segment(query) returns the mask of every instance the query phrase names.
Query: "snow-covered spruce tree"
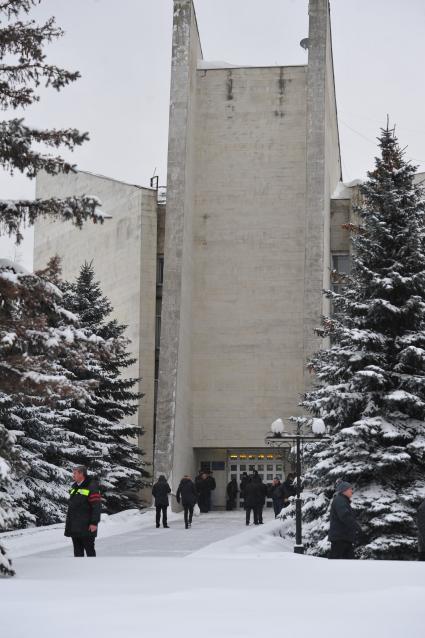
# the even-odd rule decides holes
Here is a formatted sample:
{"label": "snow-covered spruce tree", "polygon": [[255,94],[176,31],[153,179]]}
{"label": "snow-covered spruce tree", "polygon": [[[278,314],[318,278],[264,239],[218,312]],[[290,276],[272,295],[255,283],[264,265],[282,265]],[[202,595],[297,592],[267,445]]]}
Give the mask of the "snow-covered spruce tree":
{"label": "snow-covered spruce tree", "polygon": [[313,415],[324,419],[332,439],[307,447],[307,481],[317,496],[305,504],[304,513],[309,551],[320,554],[325,552],[330,498],[338,477],[350,481],[355,485],[354,506],[364,531],[364,538],[358,554],[363,558],[412,559],[417,551],[416,508],[425,494],[425,247],[424,192],[414,181],[415,168],[406,162],[394,133],[387,127],[378,139],[381,153],[361,190],[363,201],[357,212],[361,221],[352,237],[352,271],[341,294],[326,292],[335,308],[335,316],[323,320],[322,336],[331,338],[332,346],[318,352],[310,362],[318,383],[314,389],[306,394],[303,406]]}
{"label": "snow-covered spruce tree", "polygon": [[97,472],[100,481],[107,513],[113,513],[139,505],[138,490],[147,483],[142,479],[148,476],[142,459],[143,453],[141,449],[135,442],[142,434],[141,429],[127,420],[137,412],[141,395],[133,388],[139,380],[122,376],[123,372],[136,361],[128,352],[128,340],[123,336],[126,326],[109,319],[112,308],[110,301],[103,295],[99,282],[96,282],[92,264],[85,263],[81,268],[78,278],[74,283],[65,283],[61,286],[64,293],[63,302],[66,308],[77,315],[86,333],[102,337],[108,347],[103,351],[94,375],[96,386],[90,401],[74,410],[69,426],[77,432],[81,432],[93,442],[100,444],[103,449],[103,456],[90,464]]}
{"label": "snow-covered spruce tree", "polygon": [[[19,462],[17,457],[17,453],[13,446],[14,440],[13,435],[6,429],[2,423],[2,417],[3,411],[9,407],[10,399],[0,394],[0,533],[13,528],[17,524],[19,517],[10,494],[9,490],[11,482],[11,473],[13,468],[15,474],[25,469]],[[14,573],[11,562],[7,555],[6,550],[0,542],[0,576],[12,576]]]}
{"label": "snow-covered spruce tree", "polygon": [[[77,318],[62,306],[62,294],[55,285],[38,276],[29,274],[12,262],[0,261],[0,378],[1,424],[15,440],[14,452],[17,462],[11,468],[7,490],[7,501],[13,505],[14,518],[2,524],[13,528],[47,524],[63,520],[72,464],[83,462],[90,447],[99,450],[85,437],[66,428],[70,417],[67,413],[74,403],[83,404],[91,399],[95,380],[78,378],[70,369],[87,368],[88,362],[101,356],[95,352],[103,347],[103,340],[94,341],[78,324]],[[10,452],[7,438],[0,439],[0,463],[10,465]]]}
{"label": "snow-covered spruce tree", "polygon": [[[63,32],[56,24],[53,17],[43,24],[24,18],[40,0],[1,0],[0,5],[0,110],[21,110],[38,101],[37,87],[43,84],[59,91],[80,77],[79,72],[71,72],[48,63],[43,52],[45,45],[62,36]],[[43,170],[52,175],[71,172],[75,167],[59,156],[38,149],[40,144],[55,149],[62,147],[71,151],[88,139],[88,135],[72,128],[64,129],[37,129],[26,125],[21,117],[0,122],[0,167],[12,174],[18,171],[33,179],[38,172]],[[96,210],[100,202],[93,196],[10,201],[0,199],[0,231],[14,237],[19,244],[22,238],[22,226],[27,223],[31,224],[39,217],[48,217],[71,221],[80,227],[88,218],[95,222],[103,220],[102,214]]]}

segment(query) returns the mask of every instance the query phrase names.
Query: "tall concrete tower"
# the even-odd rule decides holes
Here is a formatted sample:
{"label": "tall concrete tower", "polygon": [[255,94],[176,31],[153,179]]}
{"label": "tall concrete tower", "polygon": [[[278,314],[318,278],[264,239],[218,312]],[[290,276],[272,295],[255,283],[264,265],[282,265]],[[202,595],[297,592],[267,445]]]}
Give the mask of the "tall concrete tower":
{"label": "tall concrete tower", "polygon": [[[155,452],[155,474],[166,474],[175,486],[182,475],[202,467],[214,469],[222,490],[229,477],[254,466],[276,472],[285,459],[267,459],[263,439],[273,419],[297,414],[299,397],[308,383],[304,362],[320,345],[313,329],[319,325],[323,307],[322,289],[329,281],[330,247],[330,199],[341,174],[328,0],[309,0],[308,64],[300,66],[211,68],[203,62],[193,0],[174,0],[164,287]],[[223,498],[217,497],[216,505],[222,505]]]}

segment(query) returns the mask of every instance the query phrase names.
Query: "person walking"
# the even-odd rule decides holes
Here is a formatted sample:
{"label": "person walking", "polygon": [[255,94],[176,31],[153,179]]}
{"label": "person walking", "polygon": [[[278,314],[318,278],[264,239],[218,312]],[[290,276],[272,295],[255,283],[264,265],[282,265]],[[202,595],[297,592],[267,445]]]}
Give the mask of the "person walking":
{"label": "person walking", "polygon": [[418,561],[425,561],[425,499],[420,505],[417,512],[418,541]]}
{"label": "person walking", "polygon": [[226,511],[232,511],[236,506],[236,501],[237,495],[239,491],[237,483],[236,478],[232,478],[228,484],[226,488],[227,499],[226,504]]}
{"label": "person walking", "polygon": [[196,481],[195,486],[198,498],[198,502],[201,513],[208,513],[209,509],[210,498],[211,492],[210,481],[209,481],[206,473],[202,472],[197,478]]}
{"label": "person walking", "polygon": [[101,516],[101,498],[98,485],[94,478],[88,476],[86,467],[81,465],[74,468],[72,473],[74,482],[68,494],[70,494],[66,519],[64,536],[72,538],[74,553],[74,557],[83,557],[85,552],[87,557],[96,557],[95,544],[95,539],[97,535],[98,524]]}
{"label": "person walking", "polygon": [[331,504],[330,517],[330,525],[328,537],[331,544],[330,559],[355,559],[353,545],[358,534],[361,530],[360,526],[357,522],[351,507],[351,500],[353,493],[353,488],[351,484],[342,480],[336,484],[336,493]]}
{"label": "person walking", "polygon": [[156,528],[160,528],[161,512],[162,514],[162,522],[164,528],[169,528],[167,521],[167,510],[169,506],[169,501],[168,494],[172,491],[166,479],[162,474],[154,485],[152,489],[152,494],[155,500],[156,514]]}
{"label": "person walking", "polygon": [[197,499],[197,494],[195,486],[190,476],[186,474],[181,480],[176,495],[176,499],[179,504],[182,503],[184,510],[184,516],[185,528],[188,529],[192,523],[194,506]]}

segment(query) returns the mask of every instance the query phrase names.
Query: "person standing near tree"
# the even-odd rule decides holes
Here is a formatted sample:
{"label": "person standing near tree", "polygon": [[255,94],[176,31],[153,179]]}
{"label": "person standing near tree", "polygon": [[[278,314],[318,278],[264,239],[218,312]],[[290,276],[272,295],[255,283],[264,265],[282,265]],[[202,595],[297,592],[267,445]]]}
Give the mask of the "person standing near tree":
{"label": "person standing near tree", "polygon": [[283,494],[283,488],[282,484],[278,478],[279,477],[275,477],[272,482],[269,488],[269,494],[272,499],[273,506],[275,515],[275,519],[281,511],[283,507],[284,503]]}
{"label": "person standing near tree", "polygon": [[188,529],[192,523],[194,506],[197,499],[197,494],[194,483],[189,475],[185,475],[181,480],[176,495],[176,499],[179,504],[182,503],[184,510],[184,516],[185,528]]}
{"label": "person standing near tree", "polygon": [[341,480],[336,484],[336,493],[331,504],[330,517],[330,525],[328,537],[331,544],[331,550],[329,558],[334,559],[355,559],[353,545],[361,529],[355,518],[354,514],[351,507],[351,500],[353,493],[353,488],[351,484],[345,481]]}
{"label": "person standing near tree", "polygon": [[95,557],[95,539],[97,535],[98,524],[101,516],[101,497],[99,491],[98,485],[94,478],[88,476],[86,467],[81,465],[74,468],[72,474],[75,481],[70,490],[70,496],[65,526],[65,536],[72,539],[75,557],[83,557],[85,552],[88,557]]}
{"label": "person standing near tree", "polygon": [[282,487],[283,507],[287,507],[289,504],[289,498],[296,495],[296,489],[294,485],[294,480],[295,476],[291,473],[288,473],[287,477],[283,483]]}
{"label": "person standing near tree", "polygon": [[156,528],[160,528],[161,512],[162,514],[162,520],[164,528],[169,528],[167,521],[167,510],[169,506],[169,501],[168,494],[172,491],[166,479],[162,474],[154,485],[152,489],[152,494],[155,500],[156,514]]}

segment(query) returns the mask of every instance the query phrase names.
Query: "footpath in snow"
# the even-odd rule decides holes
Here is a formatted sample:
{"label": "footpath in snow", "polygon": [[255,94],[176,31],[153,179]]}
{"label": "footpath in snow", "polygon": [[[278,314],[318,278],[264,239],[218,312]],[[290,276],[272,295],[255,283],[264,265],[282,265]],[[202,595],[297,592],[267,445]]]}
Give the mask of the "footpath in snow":
{"label": "footpath in snow", "polygon": [[108,518],[102,525],[97,543],[98,557],[93,559],[73,559],[69,540],[63,538],[62,525],[5,534],[1,537],[14,559],[16,578],[0,580],[0,602],[1,636],[8,638],[67,638],[88,635],[92,638],[200,638],[254,638],[294,634],[302,638],[382,638],[422,638],[425,615],[425,563],[380,561],[333,561],[292,554],[292,543],[279,537],[280,522],[269,519],[264,526],[244,526],[244,512],[212,513],[195,518],[191,529],[185,531],[180,513],[170,515],[170,529],[155,529],[153,511],[142,514],[129,512]]}

